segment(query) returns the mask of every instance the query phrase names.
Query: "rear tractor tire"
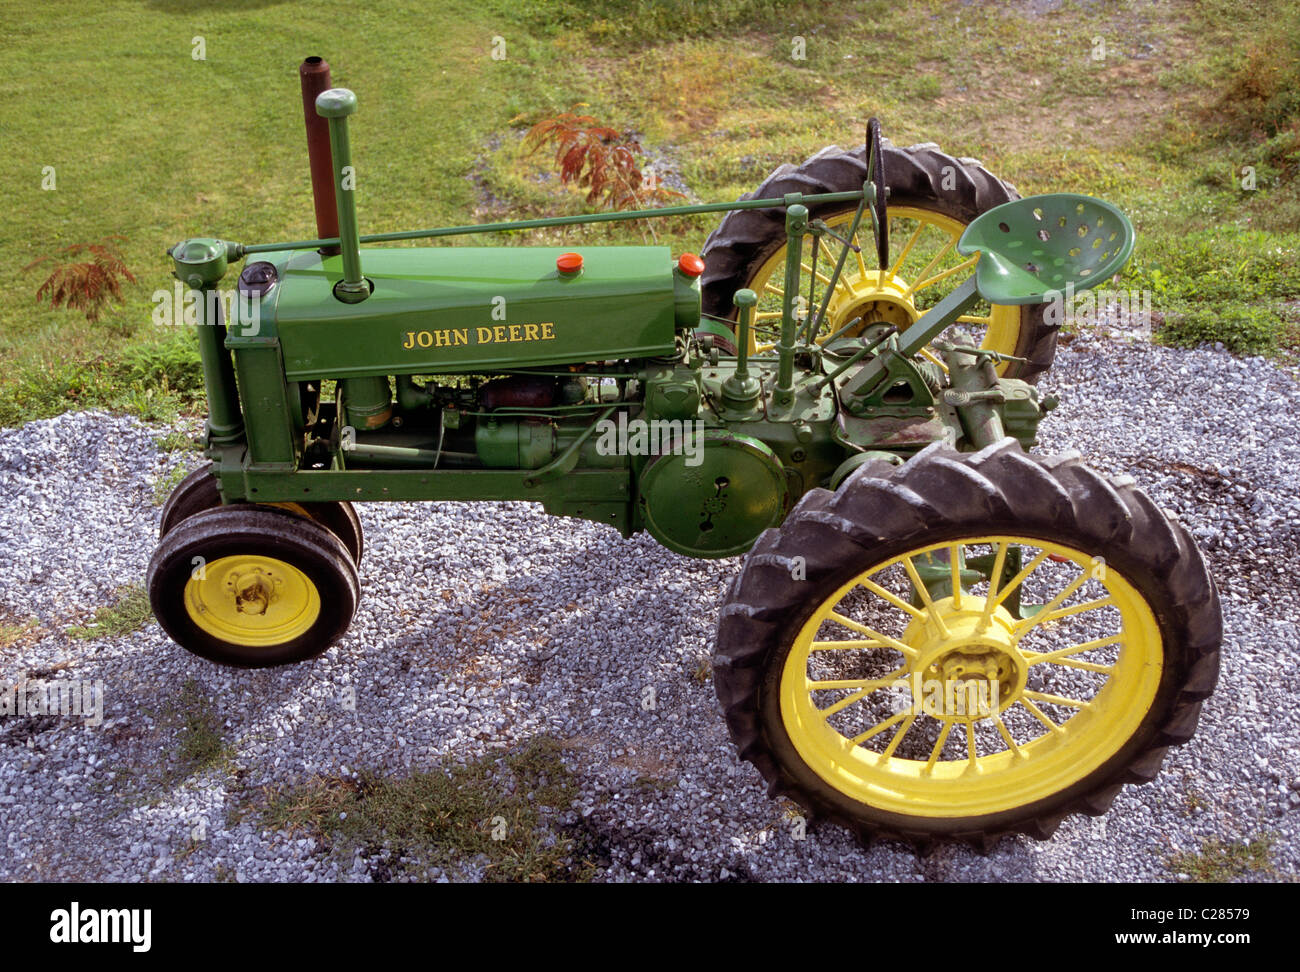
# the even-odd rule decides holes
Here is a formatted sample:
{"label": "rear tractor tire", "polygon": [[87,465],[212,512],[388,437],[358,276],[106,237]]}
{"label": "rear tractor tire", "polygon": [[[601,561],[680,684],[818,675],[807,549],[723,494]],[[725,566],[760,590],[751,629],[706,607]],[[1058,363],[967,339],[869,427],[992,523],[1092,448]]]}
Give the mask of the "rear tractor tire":
{"label": "rear tractor tire", "polygon": [[[889,272],[881,273],[875,263],[870,217],[865,213],[854,243],[862,248],[860,256],[850,252],[818,336],[821,341],[847,325],[846,336],[855,336],[872,323],[892,324],[902,330],[973,271],[975,258],[963,258],[955,252],[955,243],[971,220],[994,207],[1021,197],[1014,187],[995,177],[976,160],[951,157],[930,144],[900,148],[884,143],[882,155],[888,188],[887,217],[893,250]],[[760,296],[751,351],[771,351],[779,323],[786,244],[783,209],[731,211],[708,238],[701,253],[706,267],[702,280],[702,312],[730,322],[739,319],[732,298],[737,290],[748,287]],[[1053,363],[1058,329],[1044,321],[1043,306],[992,306],[982,303],[959,320],[959,327],[975,336],[982,347],[1026,360],[1001,362],[996,369],[1001,376],[1032,381]],[[790,193],[816,194],[860,190],[867,177],[865,146],[846,152],[832,145],[797,166],[787,164],[775,169],[749,198],[778,198]],[[811,217],[822,219],[840,236],[848,234],[857,203],[833,203],[809,207]],[[827,236],[817,265],[819,274],[829,279],[842,244]],[[811,267],[812,244],[804,238],[805,267]],[[821,285],[814,298],[820,303]]]}
{"label": "rear tractor tire", "polygon": [[258,668],[293,663],[321,654],[344,634],[352,621],[360,595],[356,564],[339,538],[319,523],[279,508],[236,504],[198,512],[175,525],[157,546],[149,565],[147,583],[153,613],[168,635],[180,646],[211,661],[243,668]]}
{"label": "rear tractor tire", "polygon": [[984,851],[1003,835],[1021,833],[1046,840],[1067,813],[1103,814],[1123,784],[1153,780],[1169,747],[1188,741],[1217,678],[1222,631],[1218,593],[1191,538],[1130,481],[1109,481],[1072,457],[1030,458],[1009,438],[972,455],[936,443],[896,470],[866,467],[837,490],[809,492],[780,527],[762,534],[729,591],[718,629],[714,682],[739,753],[766,777],[771,795],[787,795],[813,815],[840,822],[868,843],[876,837],[902,839],[925,849],[940,840],[963,840]]}

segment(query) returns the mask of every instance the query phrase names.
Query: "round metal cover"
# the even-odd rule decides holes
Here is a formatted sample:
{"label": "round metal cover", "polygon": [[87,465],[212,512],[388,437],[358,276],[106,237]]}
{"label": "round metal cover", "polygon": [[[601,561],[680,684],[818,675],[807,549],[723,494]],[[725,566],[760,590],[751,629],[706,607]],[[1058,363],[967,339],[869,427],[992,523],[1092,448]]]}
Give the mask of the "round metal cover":
{"label": "round metal cover", "polygon": [[759,440],[718,429],[709,429],[696,441],[673,440],[673,451],[654,458],[642,472],[639,483],[643,516],[649,533],[667,548],[689,556],[711,558],[732,556],[747,552],[762,531],[778,524],[786,512],[788,491],[783,466],[772,450]]}

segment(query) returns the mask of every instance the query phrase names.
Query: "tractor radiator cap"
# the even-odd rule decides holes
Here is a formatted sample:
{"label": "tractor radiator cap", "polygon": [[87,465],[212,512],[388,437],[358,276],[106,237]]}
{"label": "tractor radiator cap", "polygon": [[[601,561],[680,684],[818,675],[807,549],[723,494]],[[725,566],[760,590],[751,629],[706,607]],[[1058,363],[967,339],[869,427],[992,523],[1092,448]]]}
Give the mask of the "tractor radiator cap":
{"label": "tractor radiator cap", "polygon": [[272,263],[265,261],[258,261],[246,265],[239,277],[237,286],[240,292],[252,296],[263,296],[276,284],[278,277],[276,267]]}

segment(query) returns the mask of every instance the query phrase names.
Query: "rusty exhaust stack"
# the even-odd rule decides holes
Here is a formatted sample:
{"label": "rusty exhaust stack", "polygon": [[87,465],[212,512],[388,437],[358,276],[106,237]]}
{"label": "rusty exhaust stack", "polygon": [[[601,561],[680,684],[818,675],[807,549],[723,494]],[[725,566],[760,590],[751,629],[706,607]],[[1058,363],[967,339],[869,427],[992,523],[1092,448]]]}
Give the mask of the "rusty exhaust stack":
{"label": "rusty exhaust stack", "polygon": [[[334,177],[328,121],[316,112],[316,97],[332,87],[329,64],[320,57],[313,56],[305,59],[299,69],[318,239],[339,238],[339,230]],[[322,255],[336,255],[341,251],[337,245],[321,248]]]}

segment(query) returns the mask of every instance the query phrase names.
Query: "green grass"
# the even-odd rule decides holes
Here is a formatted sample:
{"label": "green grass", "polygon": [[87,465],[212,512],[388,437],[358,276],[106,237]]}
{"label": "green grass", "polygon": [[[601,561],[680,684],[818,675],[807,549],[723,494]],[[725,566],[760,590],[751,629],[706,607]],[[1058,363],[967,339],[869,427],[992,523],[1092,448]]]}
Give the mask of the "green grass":
{"label": "green grass", "polygon": [[153,506],[163,506],[175,488],[185,477],[188,473],[187,468],[183,465],[178,464],[167,473],[159,477],[153,484]]}
{"label": "green grass", "polygon": [[1200,883],[1222,883],[1253,873],[1267,874],[1273,872],[1272,849],[1277,840],[1272,834],[1240,843],[1230,843],[1215,839],[1206,840],[1198,852],[1182,852],[1172,855],[1166,863],[1172,873],[1188,875],[1187,880]]}
{"label": "green grass", "polygon": [[[162,422],[203,410],[193,342],[151,322],[152,294],[172,286],[165,246],[197,234],[258,243],[314,236],[296,79],[297,59],[316,52],[332,61],[335,83],[355,88],[361,105],[353,126],[360,220],[365,233],[584,209],[581,200],[549,173],[545,155],[524,156],[519,137],[532,121],[582,102],[603,122],[639,133],[650,156],[678,172],[695,199],[726,199],[751,190],[776,164],[803,159],[828,143],[858,143],[866,117],[879,114],[895,144],[934,140],[957,154],[976,156],[1025,192],[1083,190],[1110,197],[1133,215],[1140,241],[1124,285],[1152,288],[1171,344],[1217,339],[1242,352],[1285,353],[1293,343],[1277,320],[1280,302],[1294,299],[1300,236],[1299,20],[1285,0],[1136,5],[1103,0],[1032,15],[1029,5],[833,0],[813,7],[788,0],[667,0],[480,0],[409,6],[382,0],[350,13],[348,32],[305,0],[268,5],[134,4],[113,0],[101,5],[7,5],[0,122],[6,144],[0,246],[12,271],[0,277],[0,425],[12,425],[72,408],[101,408]],[[35,303],[43,272],[20,270],[37,257],[112,234],[123,235],[121,252],[140,282],[97,323]],[[631,224],[583,231],[540,231],[491,242],[641,242],[648,230]],[[658,239],[678,249],[698,249],[717,219],[699,216],[657,224]],[[1242,191],[1237,173],[1254,165],[1259,186]],[[1093,35],[1108,40],[1104,62],[1089,58]],[[506,40],[506,60],[490,58],[493,36]],[[190,57],[196,34],[207,42],[206,61]],[[45,166],[55,169],[57,190],[40,188]],[[794,38],[803,38],[804,59],[793,58]]]}
{"label": "green grass", "polygon": [[264,827],[309,832],[324,840],[334,853],[347,861],[360,849],[369,854],[387,848],[390,871],[420,878],[433,866],[463,877],[468,865],[478,865],[487,881],[583,881],[589,869],[576,855],[572,839],[548,827],[540,808],[563,809],[572,800],[573,778],[559,757],[564,747],[550,737],[538,737],[500,757],[490,755],[472,763],[396,778],[368,772],[353,780],[334,777],[269,792],[260,813]]}
{"label": "green grass", "polygon": [[131,633],[146,624],[152,617],[148,595],[142,585],[132,584],[119,588],[116,593],[114,603],[96,610],[90,623],[84,626],[73,626],[66,629],[66,635],[79,640],[88,640],[106,637],[116,637]]}
{"label": "green grass", "polygon": [[0,623],[0,649],[8,648],[16,643],[35,628],[38,622],[34,617],[20,623]]}
{"label": "green grass", "polygon": [[178,742],[174,766],[171,771],[172,779],[182,779],[214,768],[226,766],[234,750],[223,736],[221,719],[214,709],[210,700],[195,680],[190,679],[183,684],[178,698],[167,712],[169,719],[179,725]]}

